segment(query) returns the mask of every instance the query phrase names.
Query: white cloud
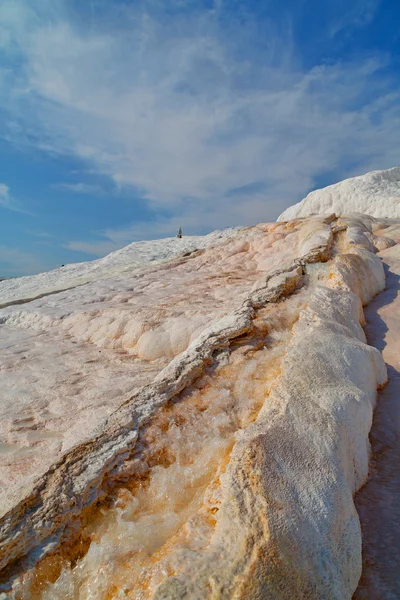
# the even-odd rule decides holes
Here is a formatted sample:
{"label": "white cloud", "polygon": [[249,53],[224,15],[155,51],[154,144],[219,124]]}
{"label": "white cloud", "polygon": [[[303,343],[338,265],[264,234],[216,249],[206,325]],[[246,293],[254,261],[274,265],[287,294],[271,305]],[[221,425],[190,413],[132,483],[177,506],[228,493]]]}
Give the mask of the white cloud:
{"label": "white cloud", "polygon": [[8,208],[11,202],[10,199],[9,191],[9,187],[7,185],[0,183],[0,206]]}
{"label": "white cloud", "polygon": [[10,210],[18,212],[26,212],[21,206],[17,200],[11,196],[10,192],[10,188],[4,183],[0,183],[0,208],[4,208]]}
{"label": "white cloud", "polygon": [[69,191],[78,194],[101,194],[102,190],[100,186],[92,184],[88,184],[83,182],[73,183],[61,182],[54,185],[55,188],[60,190]]}
{"label": "white cloud", "polygon": [[[149,202],[156,215],[168,213],[173,216],[119,231],[106,232],[112,241],[132,236],[174,231],[178,223],[190,227],[193,231],[237,223],[273,219],[288,205],[300,200],[322,173],[335,171],[344,176],[370,169],[392,167],[398,160],[398,140],[400,136],[399,91],[378,77],[386,59],[377,59],[317,66],[305,71],[293,53],[292,40],[265,24],[265,44],[260,54],[249,54],[253,32],[251,23],[235,29],[235,36],[228,36],[220,27],[217,9],[199,14],[159,18],[156,11],[122,4],[111,18],[93,17],[90,28],[74,24],[61,1],[39,2],[36,12],[21,0],[6,1],[8,19],[2,19],[8,34],[1,38],[11,56],[17,53],[25,66],[12,81],[8,78],[0,91],[11,124],[7,136],[17,144],[30,140],[46,151],[76,155],[103,175],[107,175],[119,186],[132,187]],[[255,182],[263,191],[254,192]]]}
{"label": "white cloud", "polygon": [[369,24],[374,18],[382,0],[358,0],[352,3],[354,4],[349,3],[346,11],[342,14],[340,18],[332,23],[329,32],[331,37],[335,37],[338,33],[351,28],[352,27],[363,27]]}
{"label": "white cloud", "polygon": [[47,232],[37,231],[32,230],[28,230],[27,233],[33,236],[41,238],[53,238],[54,236],[54,235]]}

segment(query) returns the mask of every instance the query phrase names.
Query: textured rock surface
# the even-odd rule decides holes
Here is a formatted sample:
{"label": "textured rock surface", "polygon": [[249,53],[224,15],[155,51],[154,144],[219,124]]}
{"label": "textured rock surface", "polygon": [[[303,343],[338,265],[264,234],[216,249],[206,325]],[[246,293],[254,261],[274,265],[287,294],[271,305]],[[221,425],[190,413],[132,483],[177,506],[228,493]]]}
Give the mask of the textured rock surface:
{"label": "textured rock surface", "polygon": [[322,189],[312,192],[298,204],[290,207],[278,217],[278,221],[284,221],[315,214],[334,213],[338,215],[347,215],[351,213],[360,213],[383,218],[400,218],[400,166],[388,170],[374,171],[361,176],[348,179]]}
{"label": "textured rock surface", "polygon": [[3,281],[0,287],[0,306],[23,301],[61,290],[67,289],[93,281],[105,279],[122,274],[128,276],[132,272],[155,263],[168,260],[176,256],[217,244],[236,235],[238,229],[232,228],[221,231],[217,231],[205,236],[185,236],[181,239],[175,238],[170,238],[146,242],[147,241],[133,243],[100,259],[88,262],[70,264],[55,270],[37,275],[16,278]]}
{"label": "textured rock surface", "polygon": [[[246,229],[220,246],[140,272],[88,283],[71,290],[3,309],[0,314],[2,362],[1,369],[2,394],[0,428],[3,452],[0,468],[0,505],[3,512],[7,510],[9,497],[15,498],[14,492],[46,470],[58,456],[93,433],[96,427],[131,395],[153,380],[168,364],[171,359],[186,349],[203,331],[242,304],[254,288],[254,303],[261,289],[259,302],[263,303],[269,272],[273,271],[279,258],[280,264],[289,264],[299,253],[303,223],[295,223],[290,226],[273,224]],[[316,237],[314,246],[319,253],[320,239]]]}
{"label": "textured rock surface", "polygon": [[[3,402],[2,517],[0,521],[0,563],[3,570],[3,587],[9,598],[200,598],[350,599],[361,574],[361,532],[352,497],[368,477],[369,433],[377,389],[386,382],[386,368],[379,352],[365,343],[362,306],[384,287],[384,270],[374,251],[389,243],[390,223],[360,216],[338,219],[331,215],[283,223],[267,224],[234,232],[217,246],[143,270],[131,271],[0,311],[3,350],[6,360],[1,371]],[[32,286],[40,291],[41,279]]]}

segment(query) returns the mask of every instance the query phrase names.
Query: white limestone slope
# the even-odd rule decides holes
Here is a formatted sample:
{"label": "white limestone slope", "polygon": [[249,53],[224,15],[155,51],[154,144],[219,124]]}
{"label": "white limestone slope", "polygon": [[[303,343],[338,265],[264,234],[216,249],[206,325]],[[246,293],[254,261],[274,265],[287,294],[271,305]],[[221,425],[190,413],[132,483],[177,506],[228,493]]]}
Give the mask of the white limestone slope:
{"label": "white limestone slope", "polygon": [[[219,244],[186,256],[151,265],[144,269],[134,269],[83,284],[74,288],[19,304],[14,304],[0,310],[0,351],[2,358],[0,366],[1,397],[0,410],[0,435],[2,459],[0,463],[0,512],[6,511],[10,497],[36,478],[56,459],[75,444],[83,440],[128,397],[147,384],[176,356],[183,352],[213,323],[224,317],[243,302],[253,288],[264,287],[267,274],[276,269],[277,262],[288,263],[304,251],[302,230],[305,234],[307,252],[312,248],[312,232],[321,230],[330,233],[330,227],[316,224],[269,224],[227,233],[210,235],[209,240],[219,240]],[[145,245],[155,256],[160,256],[160,242]],[[38,275],[33,279],[36,291],[44,289]],[[22,278],[20,295],[27,292]],[[125,258],[133,246],[120,252]],[[109,260],[115,265],[116,259],[110,254]],[[137,260],[137,244],[132,255]]]}
{"label": "white limestone slope", "polygon": [[0,473],[3,484],[0,523],[1,588],[7,599],[78,600],[121,598],[165,600],[256,600],[260,598],[350,600],[361,573],[361,534],[352,496],[368,477],[369,435],[377,388],[386,382],[386,368],[380,353],[365,343],[362,306],[383,288],[386,278],[375,248],[395,243],[378,235],[383,225],[371,217],[341,218],[331,216],[249,227],[218,246],[135,273],[130,272],[0,311],[1,344],[7,359],[0,374],[6,410],[1,422],[5,445]]}
{"label": "white limestone slope", "polygon": [[338,215],[347,215],[351,213],[360,213],[383,218],[400,218],[400,167],[395,167],[387,170],[373,171],[361,176],[350,178],[322,189],[311,192],[300,202],[288,208],[278,217],[277,221],[284,221],[316,214],[334,213]]}
{"label": "white limestone slope", "polygon": [[204,236],[185,236],[181,238],[167,238],[158,240],[134,242],[121,249],[111,253],[103,258],[92,261],[69,264],[54,270],[31,276],[20,277],[7,280],[0,280],[0,307],[6,305],[39,297],[43,295],[71,288],[89,282],[124,274],[169,260],[181,254],[219,244],[234,236],[239,232],[241,228],[228,228],[221,231],[216,231]]}

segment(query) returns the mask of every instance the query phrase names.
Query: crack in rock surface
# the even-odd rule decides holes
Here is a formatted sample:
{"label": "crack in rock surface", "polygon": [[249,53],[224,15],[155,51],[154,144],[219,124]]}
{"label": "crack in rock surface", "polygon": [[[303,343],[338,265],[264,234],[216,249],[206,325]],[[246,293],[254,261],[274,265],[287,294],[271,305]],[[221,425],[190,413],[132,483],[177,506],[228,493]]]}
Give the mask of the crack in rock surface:
{"label": "crack in rock surface", "polygon": [[385,287],[382,263],[375,253],[389,240],[377,218],[327,215],[236,230],[214,245],[140,271],[125,272],[0,311],[3,348],[8,359],[2,368],[6,409],[2,433],[3,516],[0,521],[0,558],[3,569],[2,585],[8,598],[103,598],[211,599],[222,598],[351,598],[361,574],[361,532],[352,496],[368,479],[369,431],[378,388],[388,380],[381,352],[365,343],[363,306]]}

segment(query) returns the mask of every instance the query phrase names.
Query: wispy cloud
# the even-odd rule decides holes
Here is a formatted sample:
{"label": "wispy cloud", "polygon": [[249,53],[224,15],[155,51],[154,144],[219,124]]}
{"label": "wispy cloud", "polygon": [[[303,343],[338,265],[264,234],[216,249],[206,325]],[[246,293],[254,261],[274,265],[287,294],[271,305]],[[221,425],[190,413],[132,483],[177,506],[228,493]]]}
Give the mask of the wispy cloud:
{"label": "wispy cloud", "polygon": [[61,182],[52,186],[57,189],[78,194],[97,195],[102,193],[102,189],[99,185],[89,184],[83,182],[73,183]]}
{"label": "wispy cloud", "polygon": [[54,236],[54,235],[47,232],[37,231],[29,230],[26,232],[30,235],[40,238],[46,238],[46,239],[55,237]]}
{"label": "wispy cloud", "polygon": [[[251,52],[255,23],[250,20],[235,29],[235,36],[220,24],[221,1],[213,10],[198,12],[181,11],[171,16],[157,3],[115,4],[112,19],[97,11],[99,5],[95,2],[90,26],[77,25],[63,1],[38,1],[34,8],[22,0],[6,0],[1,9],[3,27],[2,44],[11,64],[18,56],[20,67],[12,79],[8,72],[3,75],[0,97],[8,115],[8,139],[16,143],[33,143],[46,151],[71,154],[84,160],[92,169],[111,178],[117,186],[131,187],[146,200],[157,216],[153,224],[141,224],[105,233],[113,243],[130,235],[169,233],[180,223],[197,231],[235,223],[274,219],[284,207],[302,198],[320,174],[334,170],[344,176],[373,168],[385,168],[398,163],[400,85],[382,78],[380,71],[387,65],[384,57],[303,68],[293,50],[293,41],[266,22],[262,49]],[[67,184],[71,192],[84,193],[84,184]],[[354,4],[353,20],[358,18],[359,3]],[[368,14],[372,14],[374,3],[370,1]]]}
{"label": "wispy cloud", "polygon": [[9,208],[10,204],[11,204],[9,192],[9,188],[7,185],[3,184],[0,183],[0,206],[4,207]]}
{"label": "wispy cloud", "polygon": [[363,27],[369,24],[374,18],[382,0],[357,0],[356,2],[350,3],[340,18],[334,21],[331,25],[329,33],[331,37],[335,37],[339,33],[349,29],[352,27]]}
{"label": "wispy cloud", "polygon": [[10,188],[6,184],[0,183],[0,208],[4,208],[10,210],[18,212],[26,212],[21,205],[16,199],[12,197],[10,193]]}

